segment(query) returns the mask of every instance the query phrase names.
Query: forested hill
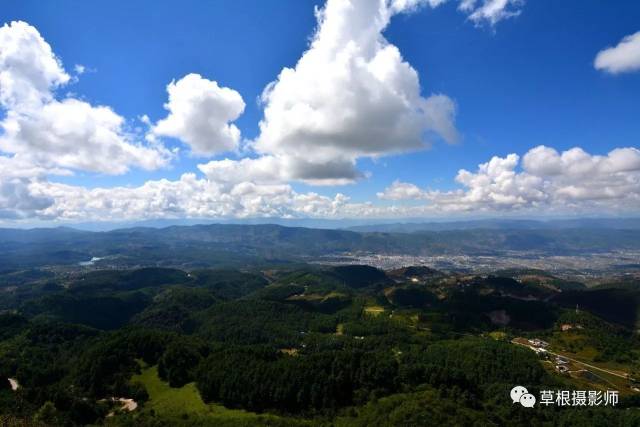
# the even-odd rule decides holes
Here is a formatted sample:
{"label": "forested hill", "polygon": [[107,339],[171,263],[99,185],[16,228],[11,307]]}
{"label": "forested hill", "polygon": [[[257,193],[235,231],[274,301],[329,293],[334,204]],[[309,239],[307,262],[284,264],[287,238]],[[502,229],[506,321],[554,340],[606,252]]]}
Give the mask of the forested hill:
{"label": "forested hill", "polygon": [[353,252],[373,252],[381,254],[429,255],[438,254],[500,255],[508,251],[533,251],[540,254],[561,255],[604,252],[614,250],[640,250],[640,230],[592,228],[544,229],[481,229],[434,231],[421,231],[410,233],[361,232],[266,225],[214,225],[175,226],[164,228],[133,228],[102,232],[81,231],[70,228],[32,229],[28,230],[0,229],[0,265],[7,268],[57,264],[73,264],[97,257],[117,257],[120,263],[138,265],[170,259],[177,265],[210,266],[231,263],[239,264],[254,263],[260,260],[298,260],[302,258]]}
{"label": "forested hill", "polygon": [[[640,339],[627,320],[638,313],[638,306],[617,307],[621,288],[630,297],[632,290],[612,284],[595,291],[573,284],[572,290],[561,291],[561,280],[543,272],[502,271],[486,276],[449,274],[417,266],[387,272],[368,266],[312,266],[251,271],[159,268],[84,271],[56,276],[21,275],[22,284],[1,287],[0,312],[0,425],[9,425],[145,427],[250,426],[496,426],[637,426],[640,421],[640,394],[634,390],[636,372],[640,372]],[[514,384],[523,384],[537,396],[541,390],[619,390],[620,399],[618,407],[537,407],[532,410],[513,403],[508,394]],[[520,344],[525,337],[545,339],[552,350],[589,364],[572,366],[573,375],[558,373],[550,362]],[[131,411],[123,407],[119,397],[139,405]],[[586,302],[595,299],[607,302],[600,307]],[[15,390],[8,379],[20,385]]]}

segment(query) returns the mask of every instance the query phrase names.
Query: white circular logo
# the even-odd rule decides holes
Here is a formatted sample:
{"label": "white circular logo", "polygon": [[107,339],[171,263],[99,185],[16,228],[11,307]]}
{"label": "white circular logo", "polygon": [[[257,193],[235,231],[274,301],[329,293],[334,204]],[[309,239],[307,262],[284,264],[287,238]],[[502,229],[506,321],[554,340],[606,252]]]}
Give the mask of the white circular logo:
{"label": "white circular logo", "polygon": [[534,395],[528,393],[526,394],[525,394],[520,397],[520,401],[521,405],[525,407],[530,408],[534,407],[535,403],[536,403],[536,399]]}
{"label": "white circular logo", "polygon": [[521,386],[516,386],[511,389],[510,396],[514,404],[520,402],[520,399],[523,395],[528,394],[528,391],[525,387]]}

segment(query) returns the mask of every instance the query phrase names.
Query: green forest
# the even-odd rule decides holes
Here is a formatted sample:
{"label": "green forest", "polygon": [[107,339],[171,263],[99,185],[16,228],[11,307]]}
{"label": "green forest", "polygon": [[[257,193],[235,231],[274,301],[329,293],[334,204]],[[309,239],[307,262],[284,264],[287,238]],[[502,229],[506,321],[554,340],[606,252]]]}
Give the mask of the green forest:
{"label": "green forest", "polygon": [[[640,341],[631,324],[637,320],[639,303],[615,304],[621,293],[637,299],[640,287],[611,285],[592,290],[573,284],[567,292],[513,279],[513,271],[481,276],[458,275],[417,268],[384,271],[365,266],[318,267],[301,264],[258,269],[232,270],[149,268],[133,270],[97,270],[65,275],[23,271],[24,282],[4,300],[0,320],[0,407],[3,422],[59,426],[95,425],[122,426],[316,425],[320,426],[521,425],[577,426],[588,425],[640,426],[640,394],[633,391],[640,366]],[[621,399],[616,407],[524,407],[512,404],[508,391],[520,383],[536,395],[540,390],[609,389],[611,384],[556,373],[551,364],[529,349],[511,342],[514,337],[538,337],[585,361],[631,373],[628,379],[617,383]],[[502,311],[509,322],[495,322],[491,314]],[[564,323],[577,326],[570,334],[559,330]],[[122,400],[135,401],[135,409],[129,410]],[[588,309],[592,300],[600,301],[595,310]],[[16,380],[20,387],[14,389],[7,379]],[[585,310],[574,311],[577,303]]]}

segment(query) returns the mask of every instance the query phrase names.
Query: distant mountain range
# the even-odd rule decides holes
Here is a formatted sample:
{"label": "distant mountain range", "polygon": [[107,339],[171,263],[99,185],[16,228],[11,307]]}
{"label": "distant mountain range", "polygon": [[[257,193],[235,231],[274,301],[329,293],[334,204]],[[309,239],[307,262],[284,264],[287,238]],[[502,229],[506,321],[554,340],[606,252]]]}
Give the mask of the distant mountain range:
{"label": "distant mountain range", "polygon": [[[342,229],[358,231],[406,232],[421,231],[436,231],[487,228],[492,229],[505,229],[584,228],[640,229],[640,218],[583,218],[538,220],[534,219],[479,219],[452,221],[427,220],[418,218],[411,218],[400,222],[394,219],[379,220],[367,219],[334,219],[288,218],[268,218],[230,219],[226,220],[218,219],[155,219],[125,222],[90,222],[67,224],[67,226],[80,230],[91,231],[109,231],[128,228],[163,228],[175,226],[210,225],[214,224],[237,225],[279,225],[287,227],[300,227],[322,229]],[[24,229],[28,227],[19,227]]]}
{"label": "distant mountain range", "polygon": [[594,253],[616,250],[640,250],[640,228],[632,228],[633,220],[629,220],[627,228],[616,228],[602,220],[601,225],[562,227],[547,225],[537,228],[529,221],[526,226],[518,221],[519,227],[482,222],[483,227],[472,228],[469,222],[467,228],[436,230],[417,227],[413,230],[396,226],[387,231],[367,230],[356,231],[286,227],[271,224],[253,225],[211,224],[160,228],[140,227],[101,232],[84,231],[66,227],[43,229],[0,229],[0,269],[85,262],[95,257],[104,259],[107,263],[125,266],[148,265],[173,265],[189,267],[254,264],[258,262],[300,261],[306,258],[350,252],[415,255],[489,255],[498,256],[514,251],[531,252],[542,255],[564,255]]}
{"label": "distant mountain range", "polygon": [[459,230],[488,229],[511,230],[535,230],[558,229],[573,229],[580,228],[626,230],[640,230],[640,218],[586,218],[582,219],[562,219],[542,221],[538,220],[491,219],[464,221],[442,222],[421,222],[387,223],[353,226],[346,228],[351,231],[366,232],[410,233],[420,231],[436,231]]}

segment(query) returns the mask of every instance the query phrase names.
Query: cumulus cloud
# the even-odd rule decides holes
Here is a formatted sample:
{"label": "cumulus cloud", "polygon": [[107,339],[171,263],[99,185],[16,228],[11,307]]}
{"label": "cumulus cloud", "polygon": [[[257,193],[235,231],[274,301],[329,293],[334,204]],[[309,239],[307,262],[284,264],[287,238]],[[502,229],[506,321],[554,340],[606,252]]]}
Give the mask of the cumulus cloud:
{"label": "cumulus cloud", "polygon": [[594,65],[596,69],[613,74],[617,74],[627,72],[640,71],[640,31],[625,37],[614,47],[607,48],[599,52],[595,58]]}
{"label": "cumulus cloud", "polygon": [[3,132],[0,136],[0,151],[10,155],[19,156],[22,161],[29,160],[39,167],[49,168],[53,173],[62,168],[114,174],[124,173],[132,166],[153,169],[166,165],[170,159],[170,153],[159,144],[145,145],[135,142],[135,135],[127,132],[124,119],[107,106],[93,106],[87,102],[70,97],[60,100],[55,98],[55,90],[69,82],[70,78],[48,44],[35,28],[24,22],[13,22],[0,28],[0,105],[5,111],[5,116],[0,123]]}
{"label": "cumulus cloud", "polygon": [[378,197],[392,200],[415,199],[426,199],[430,201],[429,209],[436,211],[486,211],[490,212],[528,210],[540,212],[548,211],[561,212],[581,211],[586,212],[636,212],[640,207],[640,150],[631,147],[614,149],[605,156],[589,154],[580,148],[574,148],[560,153],[553,148],[538,146],[528,151],[521,160],[515,153],[504,157],[493,157],[489,162],[481,164],[475,173],[460,169],[455,180],[462,185],[463,189],[447,192],[424,190],[412,184],[395,182],[383,192]]}
{"label": "cumulus cloud", "polygon": [[19,109],[37,107],[42,103],[52,99],[51,90],[69,82],[70,77],[64,70],[60,61],[54,54],[50,46],[41,36],[35,28],[24,22],[18,21],[3,25],[0,29],[0,103],[6,108]]}
{"label": "cumulus cloud", "polygon": [[165,136],[177,138],[190,146],[193,153],[197,155],[208,156],[236,149],[240,140],[240,130],[231,123],[241,115],[245,108],[245,104],[241,96],[237,91],[219,86],[217,82],[206,79],[197,74],[189,74],[179,80],[171,82],[167,87],[169,100],[165,107],[169,112],[168,116],[157,123],[152,130],[152,134],[156,136]]}
{"label": "cumulus cloud", "polygon": [[149,147],[131,142],[133,136],[126,133],[124,129],[124,119],[109,108],[104,106],[95,107],[83,101],[71,98],[61,101],[53,100],[33,110],[20,112],[10,110],[0,125],[5,132],[0,137],[0,150],[9,153],[19,154],[26,158],[30,158],[34,163],[52,168],[59,167],[111,174],[121,174],[127,172],[130,166],[134,165],[149,170],[159,168],[167,163],[170,153],[161,147]]}
{"label": "cumulus cloud", "polygon": [[[133,167],[153,169],[167,165],[172,155],[157,140],[164,137],[175,137],[190,147],[194,155],[209,156],[237,149],[242,135],[233,122],[244,112],[245,104],[239,93],[194,73],[168,84],[167,116],[155,123],[143,120],[150,127],[146,143],[128,128],[126,121],[109,107],[97,106],[73,97],[59,98],[55,93],[85,71],[77,65],[73,79],[36,29],[19,21],[0,27],[0,104],[5,112],[0,143],[0,187],[0,218],[37,218],[69,221],[141,219],[145,218],[304,217],[389,217],[418,216],[438,211],[518,208],[549,203],[548,181],[561,182],[553,165],[565,155],[546,151],[545,172],[534,154],[524,156],[525,172],[516,171],[519,157],[494,158],[475,173],[461,171],[456,179],[465,189],[441,193],[397,181],[378,196],[395,202],[409,198],[427,201],[419,206],[378,206],[372,203],[354,203],[341,193],[331,197],[312,192],[296,192],[287,182],[299,180],[314,184],[347,184],[364,176],[356,167],[358,160],[423,149],[439,138],[451,144],[460,139],[455,124],[456,104],[444,94],[422,95],[418,74],[403,58],[397,47],[389,43],[382,34],[395,14],[411,12],[422,6],[437,7],[448,0],[330,0],[317,12],[318,26],[308,49],[293,68],[285,68],[263,93],[264,116],[258,137],[250,143],[251,157],[211,161],[197,166],[203,176],[185,172],[178,180],[154,180],[137,187],[90,188],[47,181],[51,174],[69,174],[79,170],[121,175]],[[518,13],[521,0],[462,0],[458,6],[472,21],[493,24]],[[636,164],[627,151],[610,154],[598,169],[612,174],[637,175]],[[578,200],[580,191],[567,183],[557,195]]]}
{"label": "cumulus cloud", "polygon": [[36,215],[44,209],[49,207],[54,203],[53,199],[45,195],[40,195],[33,192],[31,186],[33,179],[30,174],[23,172],[32,172],[36,175],[40,171],[21,171],[20,167],[25,166],[9,158],[0,156],[0,221],[30,218]]}
{"label": "cumulus cloud", "polygon": [[355,168],[355,161],[361,157],[374,157],[422,149],[437,135],[449,142],[455,142],[459,138],[454,125],[455,105],[451,99],[440,94],[425,98],[421,96],[418,74],[402,57],[398,48],[387,41],[382,34],[394,14],[419,6],[425,1],[351,0],[347,1],[329,0],[324,8],[317,12],[318,28],[308,49],[293,68],[284,68],[277,79],[267,87],[262,95],[264,106],[264,117],[260,124],[260,133],[253,146],[260,154],[276,156],[291,165],[303,164],[293,168],[292,178],[315,181],[342,179],[348,181],[359,175]]}
{"label": "cumulus cloud", "polygon": [[416,200],[428,198],[428,192],[421,189],[417,186],[415,184],[403,182],[396,180],[382,192],[377,192],[377,197],[381,199],[397,201],[400,200],[410,200],[408,199]]}
{"label": "cumulus cloud", "polygon": [[36,212],[47,208],[53,204],[53,199],[45,195],[43,196],[33,194],[31,187],[31,181],[25,178],[3,178],[0,182],[0,219],[21,219],[33,217]]}
{"label": "cumulus cloud", "polygon": [[[28,180],[18,175],[13,176],[7,185],[0,187],[0,216],[22,218],[29,216],[65,221],[108,220],[129,220],[151,218],[242,218],[271,217],[294,218],[394,218],[475,213],[581,213],[585,214],[618,213],[636,213],[640,207],[640,150],[633,148],[618,148],[603,156],[589,154],[579,148],[560,152],[548,147],[541,146],[528,151],[523,157],[513,154],[502,157],[495,156],[474,171],[460,170],[456,177],[461,189],[449,191],[422,189],[413,184],[397,181],[377,196],[395,203],[391,205],[351,202],[347,196],[339,193],[332,197],[310,192],[300,192],[272,177],[268,163],[257,163],[252,180],[238,171],[234,162],[200,165],[204,177],[191,173],[182,174],[181,179],[149,181],[139,187],[87,188],[50,182],[38,179]],[[19,196],[22,206],[10,208]],[[419,201],[408,205],[400,202],[409,199]]]}
{"label": "cumulus cloud", "polygon": [[561,153],[551,148],[542,146],[529,151],[523,159],[523,165],[525,172],[539,176],[547,182],[554,199],[566,202],[570,204],[582,201],[590,201],[597,202],[609,201],[614,205],[618,203],[630,203],[639,208],[640,196],[640,150],[631,147],[612,150],[605,156],[591,155],[580,148],[574,148]]}
{"label": "cumulus cloud", "polygon": [[[318,26],[308,49],[293,68],[284,68],[276,80],[266,87],[261,97],[265,112],[258,137],[248,147],[255,152],[250,159],[213,161],[199,168],[209,177],[220,181],[271,183],[297,180],[316,185],[349,184],[366,175],[356,168],[357,160],[364,157],[373,158],[427,148],[437,137],[453,144],[460,138],[455,125],[456,105],[448,96],[439,93],[423,98],[417,72],[403,59],[399,49],[387,41],[382,34],[395,14],[411,12],[422,6],[437,7],[447,0],[330,0],[317,13]],[[194,154],[211,155],[237,148],[241,132],[231,123],[243,112],[244,104],[238,93],[193,74],[169,85],[168,117],[158,122],[152,129],[151,136],[169,136],[178,138],[192,147]],[[476,21],[489,20],[493,23],[517,13],[510,8],[521,5],[521,1],[475,3],[467,0],[460,7]]]}
{"label": "cumulus cloud", "polygon": [[445,205],[449,205],[455,208],[462,207],[467,210],[471,209],[492,210],[508,210],[526,207],[535,207],[544,201],[547,195],[543,190],[543,181],[538,177],[524,173],[517,173],[515,169],[519,162],[519,156],[515,154],[510,154],[504,158],[494,157],[488,162],[480,165],[476,174],[465,170],[460,170],[455,180],[468,189],[462,193],[462,197],[451,197],[453,194],[435,194],[435,200]]}
{"label": "cumulus cloud", "polygon": [[232,160],[228,159],[213,161],[203,164],[198,165],[198,169],[210,180],[216,182],[227,185],[234,185],[242,182],[271,183],[277,183],[287,180],[286,171],[276,157],[270,156],[264,156],[257,158],[246,158],[239,160]]}
{"label": "cumulus cloud", "polygon": [[40,193],[34,190],[34,183],[40,181],[44,181],[44,169],[35,166],[31,163],[17,156],[12,158],[0,156],[0,220],[29,218],[40,215],[43,210],[53,205],[54,201],[49,195]]}
{"label": "cumulus cloud", "polygon": [[[297,159],[287,156],[276,156],[266,155],[255,158],[245,158],[238,160],[232,160],[228,159],[211,161],[205,164],[198,165],[199,169],[211,180],[221,183],[229,183],[252,182],[261,184],[285,182],[293,180],[302,180],[310,184],[323,185],[344,185],[361,177],[360,173],[354,168],[353,162],[338,159],[321,163],[316,163],[312,160],[304,159]],[[321,173],[322,179],[315,178]]]}
{"label": "cumulus cloud", "polygon": [[340,193],[332,198],[312,193],[297,194],[288,184],[260,184],[245,182],[226,185],[188,173],[182,175],[180,179],[175,181],[164,180],[150,181],[139,187],[120,187],[87,189],[83,187],[46,182],[41,182],[34,186],[34,194],[45,194],[54,199],[55,203],[41,210],[39,214],[44,217],[54,217],[60,220],[128,220],[150,218],[182,218],[186,217],[201,218],[288,217],[319,216],[326,217],[335,216],[348,199]]}
{"label": "cumulus cloud", "polygon": [[[422,6],[437,7],[447,0],[328,0],[324,8],[316,12],[318,25],[310,46],[293,68],[284,68],[274,82],[267,86],[261,97],[264,107],[264,117],[260,124],[260,133],[252,145],[259,154],[274,157],[291,168],[288,178],[319,184],[325,183],[352,182],[363,174],[356,169],[356,161],[364,156],[372,158],[424,149],[438,137],[452,144],[460,138],[455,126],[456,106],[453,100],[440,93],[423,98],[418,74],[403,58],[398,48],[387,41],[382,34],[394,15],[413,11]],[[475,23],[488,22],[492,25],[501,20],[518,14],[522,0],[486,0],[482,2],[463,0],[459,6]]]}

